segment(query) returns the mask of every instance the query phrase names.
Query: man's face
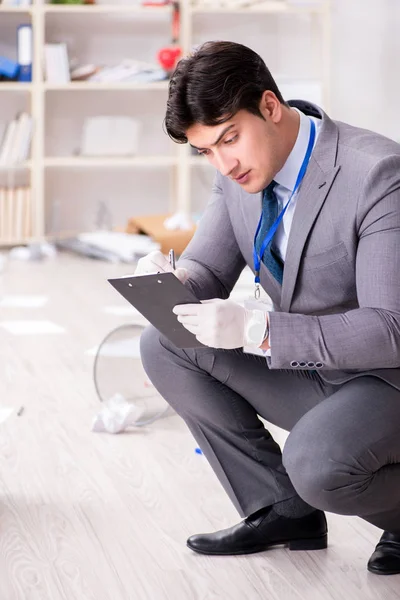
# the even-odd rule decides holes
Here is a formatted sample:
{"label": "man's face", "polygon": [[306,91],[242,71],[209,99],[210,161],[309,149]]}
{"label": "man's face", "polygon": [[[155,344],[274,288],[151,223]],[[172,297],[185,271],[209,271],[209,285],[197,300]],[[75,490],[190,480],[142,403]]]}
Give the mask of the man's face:
{"label": "man's face", "polygon": [[205,155],[207,159],[221,174],[230,178],[238,183],[246,192],[257,193],[264,189],[272,180],[276,174],[282,167],[286,159],[278,123],[267,111],[262,113],[266,120],[241,109],[231,119],[220,125],[208,126],[197,124],[190,127],[186,132],[189,143],[198,150],[199,154]]}

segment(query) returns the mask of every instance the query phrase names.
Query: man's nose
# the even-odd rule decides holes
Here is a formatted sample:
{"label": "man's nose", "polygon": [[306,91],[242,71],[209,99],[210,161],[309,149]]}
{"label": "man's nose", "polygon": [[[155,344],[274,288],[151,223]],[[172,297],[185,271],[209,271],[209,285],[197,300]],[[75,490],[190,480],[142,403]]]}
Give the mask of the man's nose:
{"label": "man's nose", "polygon": [[232,157],[227,157],[219,156],[217,159],[217,168],[223,176],[228,176],[233,172],[234,172],[238,165],[238,160]]}

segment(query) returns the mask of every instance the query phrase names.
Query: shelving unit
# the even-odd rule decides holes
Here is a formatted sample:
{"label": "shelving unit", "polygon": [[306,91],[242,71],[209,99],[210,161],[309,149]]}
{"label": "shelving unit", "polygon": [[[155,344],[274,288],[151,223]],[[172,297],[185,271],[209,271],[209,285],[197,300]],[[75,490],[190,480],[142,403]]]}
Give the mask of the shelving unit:
{"label": "shelving unit", "polygon": [[67,158],[49,158],[44,160],[45,167],[52,168],[113,168],[124,167],[151,168],[155,166],[177,166],[177,160],[175,157],[161,156],[140,156],[142,157],[122,158],[89,158],[85,157]]}
{"label": "shelving unit", "polygon": [[158,15],[164,13],[170,14],[171,10],[171,7],[165,6],[143,7],[139,5],[103,5],[99,4],[95,5],[48,5],[43,5],[43,11],[46,13],[69,13],[67,14],[76,13],[83,14],[88,13],[92,14],[105,13],[129,13],[152,14],[156,11]]}
{"label": "shelving unit", "polygon": [[[156,49],[170,44],[172,7],[142,7],[127,0],[122,4],[101,0],[95,5],[52,5],[42,0],[34,0],[30,7],[10,7],[0,5],[0,39],[9,19],[14,23],[32,22],[34,38],[33,83],[0,83],[0,102],[13,103],[14,94],[25,94],[35,123],[31,160],[8,171],[0,167],[0,177],[25,177],[31,186],[34,205],[34,239],[43,239],[54,234],[54,222],[58,220],[57,231],[89,228],[97,202],[109,202],[118,225],[123,225],[127,217],[135,214],[176,210],[190,211],[200,206],[193,200],[198,186],[197,178],[210,179],[212,175],[205,158],[192,155],[189,147],[172,144],[162,130],[168,86],[167,81],[144,84],[118,83],[73,82],[64,86],[46,83],[42,67],[45,42],[64,41],[76,48],[80,62],[95,62],[95,51],[99,47],[99,36],[111,55],[110,62],[120,51],[119,60],[123,59],[132,39],[132,56],[136,57],[133,46],[135,42],[144,60],[155,62]],[[283,19],[299,19],[303,27],[305,18],[319,50],[312,59],[323,91],[323,106],[329,109],[330,0],[323,0],[318,4],[292,4],[287,0],[272,0],[259,6],[228,10],[215,6],[200,8],[192,5],[192,0],[180,0],[181,20],[180,44],[185,55],[196,45],[207,39],[231,39],[238,42],[237,23],[248,23],[251,15],[258,15],[253,27],[259,28],[260,39],[264,34],[260,24],[281,23]],[[102,114],[108,102],[116,114],[138,113],[144,124],[144,133],[154,136],[143,144],[143,154],[132,157],[84,157],[76,154],[79,128],[88,115]],[[23,240],[0,240],[0,245],[9,245]],[[62,216],[54,220],[52,213],[56,205]],[[233,34],[229,34],[229,19],[233,19]],[[215,35],[218,22],[223,35]],[[82,222],[79,211],[85,214]],[[94,49],[91,56],[91,41]],[[67,183],[71,191],[66,191]]]}
{"label": "shelving unit", "polygon": [[[269,2],[261,5],[246,6],[239,8],[228,9],[230,14],[256,14],[260,15],[265,14],[289,14],[314,13],[319,14],[325,11],[324,5],[314,4],[295,5],[279,0],[277,1],[271,0]],[[219,6],[213,6],[211,5],[206,8],[194,6],[191,10],[192,14],[225,14],[228,12],[226,8]]]}
{"label": "shelving unit", "polygon": [[168,81],[164,81],[145,84],[133,83],[122,83],[108,84],[93,82],[72,82],[69,84],[61,84],[57,85],[44,83],[42,87],[44,91],[89,91],[107,90],[116,91],[149,91],[160,90],[167,91],[168,87]]}
{"label": "shelving unit", "polygon": [[22,83],[14,82],[10,83],[6,82],[0,82],[0,91],[5,92],[31,92],[32,90],[32,84],[28,83]]}

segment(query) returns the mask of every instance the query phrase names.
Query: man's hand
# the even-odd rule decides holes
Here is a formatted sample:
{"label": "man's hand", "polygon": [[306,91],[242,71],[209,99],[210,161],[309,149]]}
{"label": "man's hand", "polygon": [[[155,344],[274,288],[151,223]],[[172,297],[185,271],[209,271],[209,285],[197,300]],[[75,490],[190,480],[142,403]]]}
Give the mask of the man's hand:
{"label": "man's hand", "polygon": [[183,268],[179,268],[173,271],[172,267],[167,258],[159,251],[154,251],[139,260],[134,275],[153,274],[163,272],[173,272],[178,279],[183,283],[188,279],[188,274],[187,270]]}
{"label": "man's hand", "polygon": [[207,346],[216,348],[231,349],[240,348],[249,344],[246,338],[246,325],[253,311],[246,309],[240,305],[230,300],[213,299],[204,301],[200,304],[196,304],[178,305],[173,308],[173,312],[178,316],[178,321],[183,324],[186,329],[195,335],[199,342]]}

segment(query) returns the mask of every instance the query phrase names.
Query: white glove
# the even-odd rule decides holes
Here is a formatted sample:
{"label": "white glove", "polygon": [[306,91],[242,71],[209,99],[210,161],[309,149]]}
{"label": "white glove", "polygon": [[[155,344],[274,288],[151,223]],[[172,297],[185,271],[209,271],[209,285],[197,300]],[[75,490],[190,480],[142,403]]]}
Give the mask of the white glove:
{"label": "white glove", "polygon": [[[178,305],[173,308],[173,312],[178,316],[178,321],[183,324],[186,329],[195,335],[198,341],[207,346],[216,348],[229,349],[241,348],[243,346],[254,345],[254,343],[247,339],[246,331],[246,327],[253,314],[254,310],[249,310],[230,300],[213,299],[204,301],[200,304],[194,304]],[[263,341],[261,338],[259,346]]]}
{"label": "white glove", "polygon": [[188,278],[188,274],[187,270],[183,268],[179,268],[174,271],[168,259],[159,251],[153,251],[139,260],[134,275],[153,274],[163,272],[172,272],[183,284]]}

